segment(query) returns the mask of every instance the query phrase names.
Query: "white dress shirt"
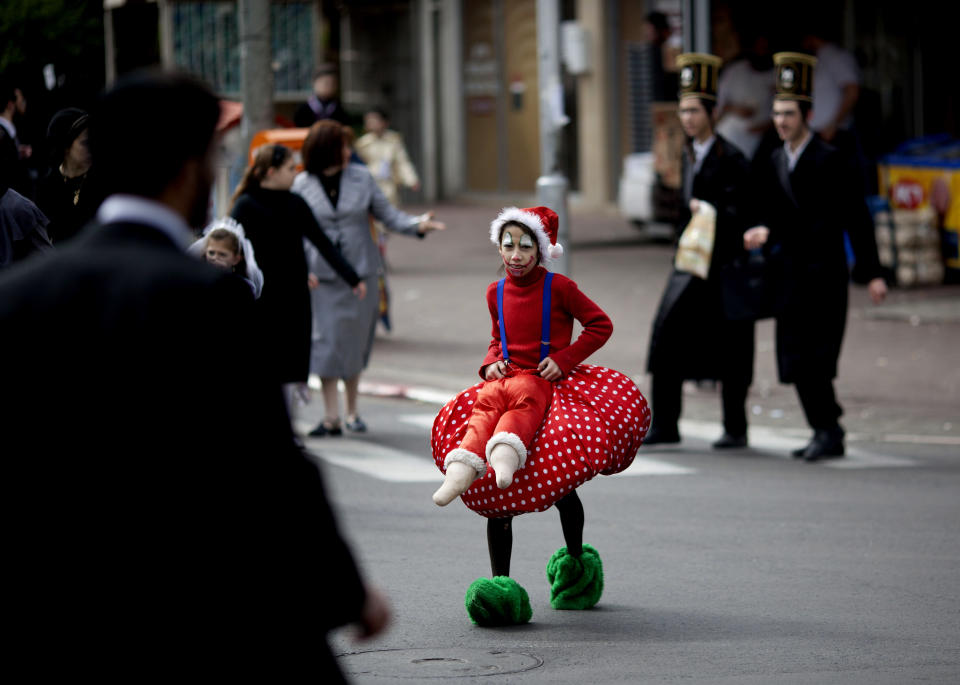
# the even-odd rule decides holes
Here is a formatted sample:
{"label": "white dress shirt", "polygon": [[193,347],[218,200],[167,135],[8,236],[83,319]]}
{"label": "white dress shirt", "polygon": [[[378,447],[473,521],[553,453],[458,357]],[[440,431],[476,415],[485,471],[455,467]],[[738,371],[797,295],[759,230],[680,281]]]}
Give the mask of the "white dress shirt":
{"label": "white dress shirt", "polygon": [[16,128],[12,121],[9,120],[4,117],[0,116],[0,125],[6,130],[9,135],[11,139],[16,140]]}
{"label": "white dress shirt", "polygon": [[694,173],[698,173],[702,165],[703,161],[709,152],[716,139],[716,135],[711,135],[707,140],[701,143],[695,139],[692,141],[692,145],[694,154]]}
{"label": "white dress shirt", "polygon": [[166,205],[151,199],[132,195],[116,194],[108,197],[101,205],[97,213],[97,220],[102,224],[123,222],[148,225],[159,230],[165,234],[178,246],[185,251],[193,241],[193,235],[182,216]]}
{"label": "white dress shirt", "polygon": [[787,158],[789,172],[793,171],[800,157],[807,146],[812,139],[813,135],[809,130],[805,138],[797,147],[795,151],[791,150],[790,144],[787,142],[784,143],[784,150]]}

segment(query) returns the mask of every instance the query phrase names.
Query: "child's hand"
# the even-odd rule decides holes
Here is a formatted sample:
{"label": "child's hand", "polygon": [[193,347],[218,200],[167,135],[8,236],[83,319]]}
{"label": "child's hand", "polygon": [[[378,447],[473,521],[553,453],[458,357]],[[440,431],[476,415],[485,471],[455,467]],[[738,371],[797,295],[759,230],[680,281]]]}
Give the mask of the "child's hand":
{"label": "child's hand", "polygon": [[494,380],[503,378],[506,372],[506,364],[502,361],[498,361],[489,365],[485,369],[484,376],[486,380]]}
{"label": "child's hand", "polygon": [[363,300],[367,294],[367,290],[365,282],[361,280],[356,286],[352,289],[354,294],[359,300]]}
{"label": "child's hand", "polygon": [[559,380],[563,375],[561,370],[557,363],[549,357],[547,357],[539,363],[538,368],[541,377],[548,381],[552,381]]}
{"label": "child's hand", "polygon": [[311,291],[319,286],[319,281],[316,275],[312,273],[308,273],[308,287]]}

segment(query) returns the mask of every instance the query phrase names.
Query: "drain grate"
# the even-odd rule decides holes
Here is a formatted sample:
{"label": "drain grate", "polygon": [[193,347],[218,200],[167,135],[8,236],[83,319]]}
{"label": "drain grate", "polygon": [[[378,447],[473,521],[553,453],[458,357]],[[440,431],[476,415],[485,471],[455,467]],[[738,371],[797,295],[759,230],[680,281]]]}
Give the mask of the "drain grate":
{"label": "drain grate", "polygon": [[378,650],[341,655],[338,660],[342,670],[349,675],[367,675],[408,679],[467,677],[508,674],[531,670],[542,665],[544,660],[536,656],[517,652],[465,648],[431,649],[410,649]]}

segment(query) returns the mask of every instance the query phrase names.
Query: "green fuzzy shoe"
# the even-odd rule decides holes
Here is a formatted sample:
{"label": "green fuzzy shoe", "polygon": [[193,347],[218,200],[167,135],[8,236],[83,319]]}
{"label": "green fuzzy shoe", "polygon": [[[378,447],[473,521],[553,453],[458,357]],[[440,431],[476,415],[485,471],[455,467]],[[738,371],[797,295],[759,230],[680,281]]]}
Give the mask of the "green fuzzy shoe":
{"label": "green fuzzy shoe", "polygon": [[575,610],[592,608],[599,600],[603,590],[603,575],[602,562],[596,549],[588,544],[583,544],[583,552],[579,558],[569,554],[566,547],[562,547],[553,554],[547,564],[547,578],[550,585],[550,601],[552,608],[560,610]]}
{"label": "green fuzzy shoe", "polygon": [[532,610],[527,591],[514,580],[506,576],[496,576],[492,578],[479,578],[469,586],[465,599],[465,606],[468,614],[474,624],[485,627],[517,625],[529,622],[532,617]]}

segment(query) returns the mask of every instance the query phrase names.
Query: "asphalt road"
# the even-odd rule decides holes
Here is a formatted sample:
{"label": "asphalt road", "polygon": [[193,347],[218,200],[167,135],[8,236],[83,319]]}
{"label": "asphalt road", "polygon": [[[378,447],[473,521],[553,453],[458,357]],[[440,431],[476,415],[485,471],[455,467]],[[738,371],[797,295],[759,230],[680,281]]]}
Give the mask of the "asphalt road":
{"label": "asphalt road", "polygon": [[[810,437],[792,388],[776,382],[772,321],[758,324],[755,380],[749,396],[751,449],[719,454],[708,443],[719,435],[719,399],[710,389],[685,388],[681,446],[655,452],[642,447],[634,466],[623,475],[596,478],[579,489],[586,511],[585,541],[598,548],[607,575],[604,596],[593,611],[560,613],[549,607],[546,560],[564,542],[554,511],[522,516],[514,523],[513,577],[529,591],[534,613],[531,624],[502,630],[473,627],[462,605],[471,581],[489,573],[484,520],[457,502],[440,510],[429,499],[441,478],[429,455],[428,428],[440,404],[363,397],[360,406],[371,433],[309,443],[319,454],[346,529],[370,578],[389,593],[397,615],[390,633],[372,642],[356,643],[346,631],[332,639],[355,683],[596,683],[841,684],[960,683],[960,296],[957,287],[893,292],[886,307],[872,307],[862,288],[851,288],[850,312],[837,386],[848,434],[848,458],[812,466],[784,456]],[[497,275],[497,258],[486,232],[497,207],[460,204],[435,208],[448,230],[421,241],[391,238],[388,249],[394,331],[378,335],[365,382],[440,401],[475,380],[491,327],[482,292]],[[672,248],[649,240],[613,214],[574,212],[569,250],[574,280],[613,318],[615,334],[590,360],[631,375],[646,392],[645,355],[650,325],[671,264]],[[307,428],[320,417],[316,403],[302,413]]]}
{"label": "asphalt road", "polygon": [[[515,523],[512,576],[529,591],[534,617],[529,625],[495,630],[472,626],[462,604],[468,584],[489,570],[483,519],[456,501],[442,510],[429,500],[441,477],[429,455],[428,428],[437,404],[365,397],[361,404],[370,433],[307,441],[318,455],[343,525],[369,578],[389,594],[396,616],[389,633],[371,642],[356,642],[348,629],[332,635],[332,643],[354,683],[555,683],[880,684],[960,682],[960,469],[955,446],[852,440],[850,460],[811,465],[784,458],[787,447],[804,441],[778,431],[751,433],[754,448],[730,453],[711,452],[707,442],[720,426],[688,421],[682,446],[653,452],[642,447],[634,466],[623,475],[596,478],[579,489],[586,512],[585,541],[597,547],[605,567],[605,592],[598,606],[588,611],[555,611],[549,607],[545,563],[563,542],[557,515],[552,511],[521,516]],[[319,417],[318,402],[300,411],[303,427]]]}

